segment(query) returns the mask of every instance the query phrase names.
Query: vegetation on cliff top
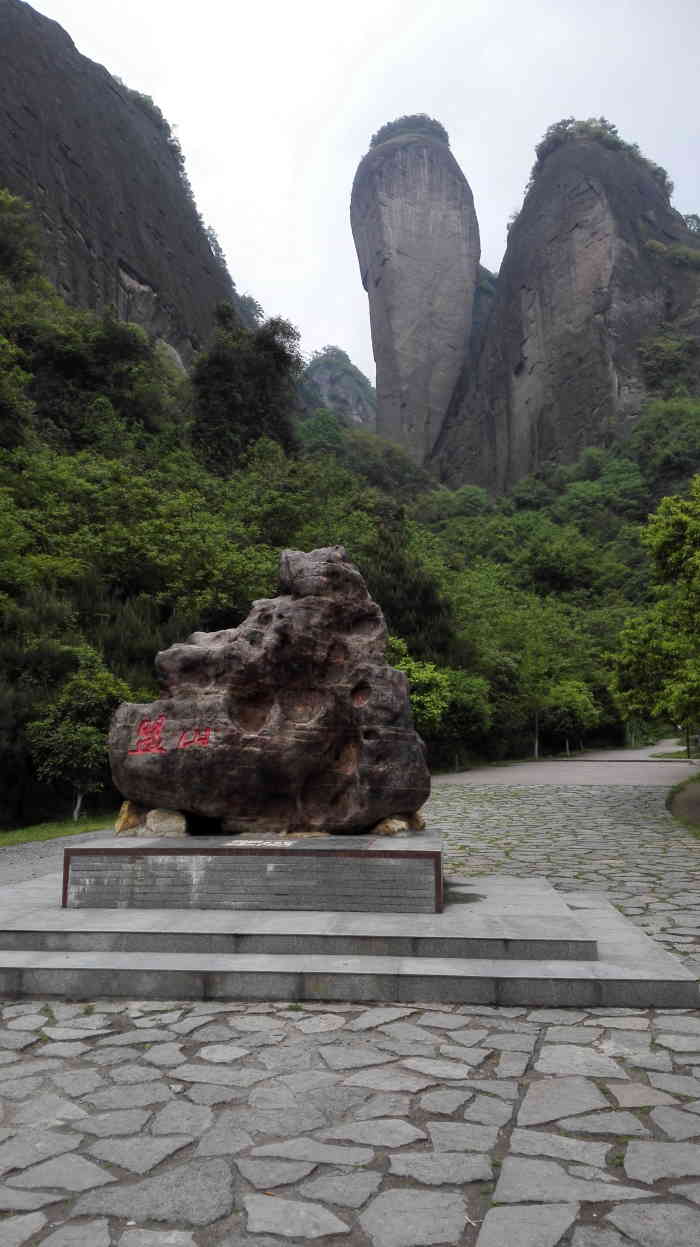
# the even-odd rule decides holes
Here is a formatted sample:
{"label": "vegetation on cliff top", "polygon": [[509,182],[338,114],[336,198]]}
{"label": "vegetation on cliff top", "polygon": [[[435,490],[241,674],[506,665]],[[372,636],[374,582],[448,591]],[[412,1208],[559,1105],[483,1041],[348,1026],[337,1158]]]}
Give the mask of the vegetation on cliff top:
{"label": "vegetation on cliff top", "polygon": [[229,275],[224,254],[218,237],[213,227],[205,223],[197,206],[192,187],[187,173],[185,156],[178,137],[167,119],[151,96],[129,86],[116,76],[115,81],[119,84],[133,104],[153,123],[162,136],[175,164],[184,195],[190,204],[207,239],[212,257],[234,289],[235,285]]}
{"label": "vegetation on cliff top", "polygon": [[637,143],[629,143],[621,137],[615,125],[604,117],[583,119],[568,117],[550,125],[536,148],[536,160],[532,169],[526,193],[533,184],[548,156],[554,151],[565,144],[582,139],[593,140],[605,147],[615,150],[623,151],[642,164],[660,186],[669,200],[673,192],[673,185],[666,170],[643,155]]}
{"label": "vegetation on cliff top", "polygon": [[[300,418],[289,401],[298,368],[295,333],[285,322],[266,321],[247,331],[224,309],[215,340],[187,379],[138,327],[69,308],[37,274],[27,214],[12,196],[0,197],[0,824],[18,826],[106,784],[105,731],[112,707],[124,696],[145,701],[154,695],[153,654],[195,630],[236,625],[254,598],[274,594],[279,549],[343,543],[362,570],[393,632],[391,659],[409,675],[417,721],[436,765],[527,753],[537,738],[547,748],[622,737],[625,670],[637,638],[678,633],[676,648],[660,674],[687,689],[692,683],[694,597],[665,588],[662,614],[651,581],[651,547],[641,537],[647,517],[665,494],[681,491],[681,499],[662,521],[671,560],[675,537],[682,552],[679,579],[697,556],[696,493],[684,494],[700,463],[700,404],[677,379],[666,398],[663,351],[653,365],[661,374],[656,398],[626,443],[607,450],[588,450],[574,466],[549,468],[496,501],[477,488],[443,489],[395,447],[368,433],[349,429],[328,410]],[[662,706],[648,700],[625,704],[624,715],[644,717]],[[671,691],[663,707],[691,707],[692,696]],[[641,620],[620,647],[619,634],[633,615]]]}
{"label": "vegetation on cliff top", "polygon": [[449,136],[447,130],[440,122],[424,113],[405,115],[383,125],[372,137],[370,143],[371,149],[386,141],[405,135],[426,135],[449,145]]}

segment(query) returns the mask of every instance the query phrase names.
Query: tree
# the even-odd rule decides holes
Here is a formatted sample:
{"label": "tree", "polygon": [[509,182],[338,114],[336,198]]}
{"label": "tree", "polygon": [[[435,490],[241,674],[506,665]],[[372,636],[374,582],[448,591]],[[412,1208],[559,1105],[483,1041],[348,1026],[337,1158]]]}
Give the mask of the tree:
{"label": "tree", "polygon": [[255,325],[260,325],[264,320],[264,310],[258,301],[249,293],[245,293],[239,296],[239,305],[245,318]]}
{"label": "tree", "polygon": [[23,283],[39,272],[38,250],[39,246],[39,235],[27,205],[8,191],[0,187],[0,273],[12,282]]}
{"label": "tree", "polygon": [[305,455],[326,454],[337,450],[341,446],[343,439],[343,426],[334,413],[328,409],[322,407],[317,409],[309,416],[297,425],[296,433],[301,453]]}
{"label": "tree", "polygon": [[622,632],[620,648],[616,658],[617,687],[620,704],[627,715],[642,715],[668,719],[690,732],[700,721],[700,643],[696,622],[700,609],[700,476],[695,476],[686,496],[665,497],[643,532],[643,541],[653,555],[657,582],[656,602],[651,608],[630,620]]}
{"label": "tree", "polygon": [[407,645],[400,637],[391,636],[389,644],[387,658],[390,664],[407,676],[412,707],[416,729],[421,735],[430,736],[435,733],[450,702],[449,676],[445,670],[439,668],[433,663],[416,660],[409,654]]}
{"label": "tree", "polygon": [[34,405],[28,395],[27,388],[32,376],[23,368],[23,354],[5,338],[0,335],[0,448],[9,449],[19,445],[24,441],[33,419]]}
{"label": "tree", "polygon": [[192,375],[194,398],[193,445],[208,469],[219,476],[227,476],[240,464],[247,449],[262,436],[272,438],[290,452],[295,442],[291,419],[294,383],[304,365],[298,347],[299,333],[290,323],[281,319],[270,319],[253,329],[244,328],[238,321],[232,307],[226,305],[218,310],[219,327],[210,348],[198,357]]}
{"label": "tree", "polygon": [[105,783],[107,755],[106,734],[112,713],[120,702],[132,698],[128,686],[105,667],[99,655],[87,645],[76,650],[77,670],[67,678],[55,698],[46,708],[42,716],[28,725],[28,738],[39,778],[51,782],[69,783],[74,793],[73,819],[78,820],[85,795],[102,789]]}
{"label": "tree", "polygon": [[538,759],[540,750],[540,737],[543,716],[551,706],[555,688],[564,677],[572,656],[567,650],[567,630],[564,619],[552,604],[541,602],[537,599],[531,599],[524,611],[518,612],[516,627],[520,635],[520,652],[518,664],[522,697],[531,717],[533,746],[533,758]]}
{"label": "tree", "polygon": [[573,736],[579,740],[585,733],[600,722],[601,711],[590,690],[582,681],[570,678],[566,678],[550,686],[543,714],[544,725],[551,735],[564,741],[567,755],[570,751],[570,740]]}
{"label": "tree", "polygon": [[438,759],[459,756],[466,749],[479,750],[491,721],[491,709],[488,698],[488,682],[481,677],[415,659],[410,653],[404,640],[390,635],[387,657],[391,665],[405,673],[409,683],[409,691],[416,729],[424,737],[431,748],[431,754]]}

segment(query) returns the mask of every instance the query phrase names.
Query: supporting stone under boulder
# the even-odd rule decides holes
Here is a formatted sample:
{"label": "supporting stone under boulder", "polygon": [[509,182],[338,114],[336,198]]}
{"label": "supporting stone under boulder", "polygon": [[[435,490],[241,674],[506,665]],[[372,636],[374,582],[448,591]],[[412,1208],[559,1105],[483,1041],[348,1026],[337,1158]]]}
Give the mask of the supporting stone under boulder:
{"label": "supporting stone under boulder", "polygon": [[384,659],[387,633],[382,611],[369,595],[363,579],[341,546],[309,552],[286,551],[281,555],[280,597],[256,601],[241,626],[212,633],[199,632],[157,656],[156,669],[163,689],[161,699],[151,704],[122,704],[115,714],[108,743],[114,783],[126,798],[146,808],[179,811],[187,816],[190,829],[205,832],[297,833],[310,831],[361,832],[392,816],[412,816],[429,796],[430,784],[423,743],[414,730],[405,674],[390,667]]}

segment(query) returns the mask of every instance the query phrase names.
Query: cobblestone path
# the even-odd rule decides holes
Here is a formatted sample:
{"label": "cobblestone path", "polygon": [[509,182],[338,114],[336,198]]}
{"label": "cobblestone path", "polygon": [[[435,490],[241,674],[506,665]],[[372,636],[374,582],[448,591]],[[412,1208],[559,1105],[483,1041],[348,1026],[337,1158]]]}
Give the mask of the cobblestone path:
{"label": "cobblestone path", "polygon": [[437,780],[430,803],[430,823],[445,835],[447,867],[450,874],[502,873],[511,875],[542,874],[557,889],[603,891],[620,910],[700,974],[700,841],[675,821],[664,807],[668,788],[662,785],[632,786],[573,785],[511,786],[466,785]]}
{"label": "cobblestone path", "polygon": [[[281,1247],[286,1242],[327,1247],[420,1247],[425,1243],[476,1247],[697,1247],[700,1242],[700,1010],[557,1010],[471,1006],[315,1005],[96,1001],[89,1005],[35,1000],[0,1003],[0,1247]],[[663,807],[664,786],[498,786],[437,781],[432,802],[432,822],[446,832],[451,872],[542,873],[560,889],[604,889],[633,920],[698,966],[700,962],[700,842],[675,825]]]}

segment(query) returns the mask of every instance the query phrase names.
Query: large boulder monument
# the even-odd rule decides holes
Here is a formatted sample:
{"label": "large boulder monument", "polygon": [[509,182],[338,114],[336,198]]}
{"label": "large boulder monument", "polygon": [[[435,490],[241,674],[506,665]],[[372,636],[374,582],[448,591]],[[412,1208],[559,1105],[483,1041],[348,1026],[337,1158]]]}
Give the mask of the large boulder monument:
{"label": "large boulder monument", "polygon": [[156,668],[163,692],[154,704],[121,704],[114,717],[108,742],[114,784],[128,800],[144,807],[180,811],[191,830],[212,833],[364,832],[391,816],[412,817],[429,796],[430,782],[423,742],[414,730],[405,675],[389,666],[385,658],[387,631],[380,607],[371,599],[362,576],[341,546],[306,552],[287,550],[281,555],[280,597],[256,601],[241,626],[212,633],[199,632],[157,655]]}

